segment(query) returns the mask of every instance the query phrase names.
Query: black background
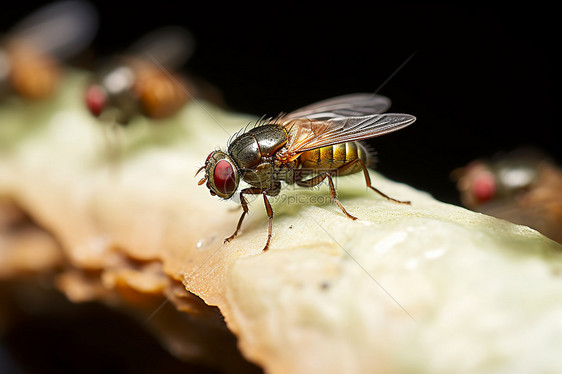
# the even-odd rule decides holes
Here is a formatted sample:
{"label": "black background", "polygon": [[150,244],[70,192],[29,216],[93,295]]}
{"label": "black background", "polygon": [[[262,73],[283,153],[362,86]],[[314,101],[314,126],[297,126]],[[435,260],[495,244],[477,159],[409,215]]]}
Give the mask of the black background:
{"label": "black background", "polygon": [[[389,177],[427,191],[447,202],[458,202],[454,186],[449,176],[450,171],[478,157],[485,157],[526,144],[536,145],[559,161],[561,155],[558,138],[554,128],[555,77],[558,67],[557,50],[560,44],[557,34],[556,13],[552,8],[529,8],[522,6],[492,7],[433,4],[385,4],[373,3],[363,6],[348,2],[308,6],[289,3],[268,3],[261,7],[215,2],[139,2],[124,4],[96,1],[100,19],[100,28],[92,47],[96,57],[106,56],[124,49],[144,34],[161,26],[182,25],[193,33],[197,42],[196,52],[186,65],[186,70],[209,81],[221,90],[228,105],[233,110],[261,115],[272,115],[340,94],[377,91],[393,100],[392,112],[403,112],[415,115],[419,120],[408,129],[373,140],[372,144],[378,152],[378,170]],[[38,6],[41,2],[19,4],[3,11],[0,20],[5,29]]]}

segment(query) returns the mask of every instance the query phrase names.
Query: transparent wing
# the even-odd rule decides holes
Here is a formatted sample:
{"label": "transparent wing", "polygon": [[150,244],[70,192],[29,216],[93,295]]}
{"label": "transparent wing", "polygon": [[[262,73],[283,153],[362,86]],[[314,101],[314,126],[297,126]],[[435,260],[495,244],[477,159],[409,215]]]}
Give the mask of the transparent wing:
{"label": "transparent wing", "polygon": [[182,65],[190,58],[194,51],[195,47],[195,39],[189,31],[176,25],[158,29],[148,34],[140,39],[128,48],[128,53],[142,58],[146,58],[168,68],[174,69],[178,68]]}
{"label": "transparent wing", "polygon": [[283,119],[289,119],[306,118],[318,120],[345,117],[357,117],[381,113],[385,111],[391,106],[391,100],[383,96],[377,95],[370,93],[357,93],[337,97],[321,101],[304,107],[285,115]]}
{"label": "transparent wing", "polygon": [[367,139],[390,133],[401,129],[413,123],[417,119],[413,116],[408,114],[398,114],[387,113],[383,114],[374,114],[366,116],[352,117],[338,117],[323,121],[312,119],[298,119],[287,121],[282,123],[288,131],[288,142],[286,146],[288,158],[293,159],[303,152],[323,147],[342,143]]}
{"label": "transparent wing", "polygon": [[41,52],[55,56],[61,59],[67,58],[79,52],[89,44],[97,32],[98,24],[97,13],[91,4],[80,1],[61,1],[46,6],[36,11],[17,24],[10,32],[10,38],[23,41],[32,45]]}

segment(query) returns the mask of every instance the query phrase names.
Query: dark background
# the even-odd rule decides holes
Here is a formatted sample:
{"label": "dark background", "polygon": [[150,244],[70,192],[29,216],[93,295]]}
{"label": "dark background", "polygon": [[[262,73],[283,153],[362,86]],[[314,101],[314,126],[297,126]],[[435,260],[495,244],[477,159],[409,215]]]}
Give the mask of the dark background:
{"label": "dark background", "polygon": [[[202,77],[220,89],[228,106],[235,111],[272,115],[340,94],[377,91],[393,100],[391,111],[409,113],[417,116],[417,122],[405,130],[375,139],[372,143],[378,153],[378,170],[388,177],[427,191],[442,201],[459,203],[455,188],[449,175],[452,170],[478,157],[488,157],[521,145],[536,145],[560,162],[562,156],[555,121],[559,62],[557,57],[560,44],[557,15],[553,8],[528,8],[523,6],[491,7],[432,4],[387,4],[371,3],[365,8],[349,2],[323,3],[314,8],[284,2],[264,3],[266,8],[245,7],[232,3],[155,1],[126,4],[104,1],[96,3],[102,24],[88,56],[102,57],[118,52],[146,33],[161,26],[180,25],[190,29],[197,41],[196,52],[184,67],[189,73]],[[0,30],[5,30],[45,1],[4,4],[0,17]],[[41,339],[20,342],[8,339],[4,342],[18,352],[44,349]],[[48,321],[39,327],[45,332],[45,343],[55,350],[63,349],[47,337],[60,332],[56,326],[61,320]],[[107,353],[92,348],[92,352],[101,362],[110,360]],[[14,327],[13,336],[20,336],[21,329],[36,328],[28,323]],[[80,333],[95,340],[96,332],[82,329]]]}
{"label": "dark background", "polygon": [[[190,29],[198,43],[195,53],[185,66],[187,71],[205,79],[220,89],[229,107],[237,111],[272,115],[340,94],[376,91],[391,98],[394,103],[390,111],[410,113],[418,118],[417,122],[406,130],[375,139],[372,143],[378,152],[378,170],[389,177],[427,191],[443,201],[457,203],[458,199],[449,172],[477,157],[485,157],[526,144],[538,146],[559,161],[561,155],[558,137],[554,134],[555,74],[559,42],[555,11],[551,8],[505,7],[477,7],[437,4],[405,4],[385,5],[374,3],[363,6],[347,2],[310,6],[297,6],[288,2],[270,3],[261,8],[228,3],[155,1],[126,4],[104,1],[95,3],[102,23],[91,49],[97,58],[121,51],[144,34],[161,26],[180,25]],[[0,23],[4,29],[36,8],[42,2],[13,5],[1,13]]]}

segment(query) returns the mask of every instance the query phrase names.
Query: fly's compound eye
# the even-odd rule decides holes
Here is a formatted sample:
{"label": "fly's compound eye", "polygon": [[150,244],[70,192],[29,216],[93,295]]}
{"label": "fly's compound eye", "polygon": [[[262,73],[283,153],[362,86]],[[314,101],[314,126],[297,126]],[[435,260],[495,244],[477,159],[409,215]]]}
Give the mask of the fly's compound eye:
{"label": "fly's compound eye", "polygon": [[496,180],[494,176],[491,172],[487,171],[481,171],[475,178],[473,182],[472,189],[472,193],[475,199],[480,203],[482,203],[491,200],[494,196],[496,192],[496,186],[497,188]]}
{"label": "fly's compound eye", "polygon": [[86,100],[86,105],[91,114],[97,117],[102,113],[106,106],[107,102],[107,95],[104,89],[97,85],[92,85],[87,89],[86,93],[85,102]]}
{"label": "fly's compound eye", "polygon": [[237,187],[238,183],[237,173],[232,164],[228,160],[223,159],[218,161],[215,166],[213,173],[213,183],[218,195],[222,197],[227,198],[231,196],[235,191]]}

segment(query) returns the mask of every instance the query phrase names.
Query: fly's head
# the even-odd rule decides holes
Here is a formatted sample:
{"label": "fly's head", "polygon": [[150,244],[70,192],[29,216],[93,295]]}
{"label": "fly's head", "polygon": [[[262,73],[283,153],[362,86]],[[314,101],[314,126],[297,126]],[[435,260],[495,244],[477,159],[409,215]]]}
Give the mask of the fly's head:
{"label": "fly's head", "polygon": [[213,151],[208,156],[205,162],[205,165],[199,169],[196,175],[203,170],[205,170],[205,176],[198,182],[199,186],[206,182],[206,184],[209,189],[211,195],[216,195],[224,199],[230,199],[238,187],[240,179],[238,169],[235,163],[229,155],[222,151]]}
{"label": "fly's head", "polygon": [[108,99],[107,98],[108,95],[105,89],[100,85],[96,84],[92,84],[87,88],[85,96],[86,105],[91,114],[96,117],[99,117],[106,108]]}

